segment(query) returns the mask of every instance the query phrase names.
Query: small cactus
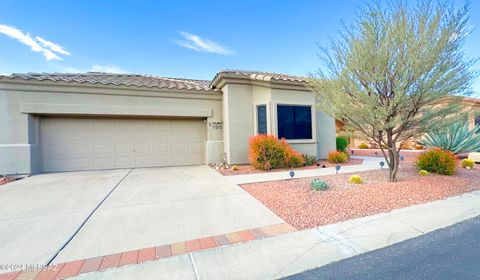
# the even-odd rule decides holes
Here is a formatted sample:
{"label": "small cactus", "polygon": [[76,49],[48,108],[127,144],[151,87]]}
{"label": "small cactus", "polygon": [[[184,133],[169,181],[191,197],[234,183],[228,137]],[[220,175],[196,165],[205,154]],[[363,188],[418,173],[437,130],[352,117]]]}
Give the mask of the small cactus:
{"label": "small cactus", "polygon": [[327,190],[328,188],[328,186],[326,182],[318,179],[313,179],[311,182],[311,189],[314,191],[320,191]]}
{"label": "small cactus", "polygon": [[419,173],[420,176],[425,176],[429,175],[429,172],[425,170],[420,170]]}
{"label": "small cactus", "polygon": [[474,168],[475,164],[476,163],[472,160],[470,159],[463,159],[461,162],[462,167],[465,168],[470,169]]}
{"label": "small cactus", "polygon": [[362,184],[363,182],[362,178],[358,175],[353,175],[349,177],[348,182],[348,183],[355,184]]}

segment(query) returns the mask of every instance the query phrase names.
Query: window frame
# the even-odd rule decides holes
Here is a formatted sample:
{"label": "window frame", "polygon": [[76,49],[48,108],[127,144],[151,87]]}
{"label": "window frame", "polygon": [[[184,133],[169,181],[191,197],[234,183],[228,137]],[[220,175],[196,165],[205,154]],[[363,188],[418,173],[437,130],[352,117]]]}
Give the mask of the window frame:
{"label": "window frame", "polygon": [[312,137],[309,139],[286,139],[287,142],[295,144],[296,143],[316,143],[316,132],[317,134],[316,127],[315,108],[315,104],[309,103],[286,103],[280,102],[282,103],[275,103],[274,105],[275,113],[274,120],[276,136],[279,137],[279,133],[278,132],[279,128],[278,121],[278,106],[291,106],[308,107],[310,108],[311,116],[311,129]]}
{"label": "window frame", "polygon": [[265,108],[265,123],[266,129],[265,133],[261,133],[264,134],[269,134],[269,116],[268,112],[269,112],[267,103],[257,103],[259,104],[254,104],[254,119],[255,133],[256,135],[260,135],[259,130],[258,123],[259,125],[258,114],[258,109],[260,106],[264,106]]}

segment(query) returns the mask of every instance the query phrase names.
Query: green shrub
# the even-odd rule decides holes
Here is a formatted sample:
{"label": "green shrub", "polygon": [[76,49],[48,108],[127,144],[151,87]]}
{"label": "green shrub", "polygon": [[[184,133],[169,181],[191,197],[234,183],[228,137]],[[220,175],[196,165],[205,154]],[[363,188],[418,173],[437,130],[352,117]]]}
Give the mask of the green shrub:
{"label": "green shrub", "polygon": [[366,143],[362,143],[358,145],[358,148],[361,149],[369,149],[369,147]]}
{"label": "green shrub", "polygon": [[328,189],[328,184],[324,181],[317,179],[313,179],[311,182],[311,189],[314,191],[323,191]]}
{"label": "green shrub", "polygon": [[464,159],[461,161],[461,165],[463,168],[467,168],[467,167],[471,169],[474,168],[475,164],[474,160],[468,159]]}
{"label": "green shrub", "polygon": [[345,152],[348,146],[349,142],[348,138],[344,136],[337,136],[336,139],[336,147],[337,151]]}
{"label": "green shrub", "polygon": [[436,147],[458,154],[469,152],[480,152],[480,125],[476,125],[473,129],[469,129],[469,123],[467,119],[462,120],[462,121],[451,124],[445,128],[427,133],[419,143],[424,146],[429,147]]}
{"label": "green shrub", "polygon": [[457,158],[452,152],[440,149],[441,148],[435,148],[426,151],[419,155],[416,162],[416,165],[419,169],[434,173],[445,175],[451,175],[455,174],[456,170],[456,166]]}
{"label": "green shrub", "polygon": [[280,140],[275,136],[261,134],[250,138],[249,143],[249,160],[252,165],[253,166],[258,169],[267,170],[278,168],[294,168],[303,166],[304,162],[303,156],[293,149],[284,139]]}
{"label": "green shrub", "polygon": [[343,163],[347,161],[349,157],[347,153],[338,151],[332,151],[330,152],[329,152],[327,160],[332,163]]}
{"label": "green shrub", "polygon": [[429,175],[429,172],[425,170],[420,170],[419,173],[420,176],[425,176]]}
{"label": "green shrub", "polygon": [[355,184],[362,184],[363,182],[362,178],[358,175],[353,175],[349,177],[348,182],[348,183]]}
{"label": "green shrub", "polygon": [[315,155],[311,155],[305,154],[303,155],[304,161],[304,165],[306,166],[310,166],[316,164],[317,160],[316,156]]}

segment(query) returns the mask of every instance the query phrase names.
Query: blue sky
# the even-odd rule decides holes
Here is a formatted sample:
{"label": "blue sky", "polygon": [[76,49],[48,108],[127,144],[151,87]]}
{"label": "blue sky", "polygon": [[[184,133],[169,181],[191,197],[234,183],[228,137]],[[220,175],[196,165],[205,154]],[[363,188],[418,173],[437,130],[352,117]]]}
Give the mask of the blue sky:
{"label": "blue sky", "polygon": [[[23,43],[0,33],[0,73],[23,72],[55,72],[106,71],[140,73],[172,77],[211,79],[220,69],[240,69],[268,71],[300,75],[315,71],[322,64],[317,56],[318,50],[316,43],[324,46],[330,37],[336,35],[341,26],[341,21],[350,22],[362,1],[336,1],[292,0],[278,1],[268,0],[244,1],[40,1],[1,0],[0,5],[0,27],[6,32],[22,37]],[[471,16],[470,23],[475,29],[466,42],[465,51],[470,57],[480,57],[480,1],[472,1],[471,6]],[[480,79],[476,80],[474,90],[480,94]]]}

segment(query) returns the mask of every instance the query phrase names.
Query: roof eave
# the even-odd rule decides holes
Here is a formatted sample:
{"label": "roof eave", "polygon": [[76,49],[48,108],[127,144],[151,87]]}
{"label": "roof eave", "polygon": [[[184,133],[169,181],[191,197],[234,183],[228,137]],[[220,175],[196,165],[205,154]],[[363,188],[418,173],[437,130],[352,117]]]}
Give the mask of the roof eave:
{"label": "roof eave", "polygon": [[4,77],[0,77],[0,84],[2,83],[12,85],[26,85],[53,86],[61,86],[70,88],[74,87],[85,88],[114,89],[125,90],[146,91],[153,92],[169,92],[197,94],[216,95],[221,95],[221,91],[213,89],[211,90],[182,89],[165,87],[157,87],[153,86],[151,87],[145,86],[125,85],[103,84],[98,84],[86,82],[75,82],[55,81],[45,80],[23,79],[12,79],[10,78],[4,79],[5,75]]}
{"label": "roof eave", "polygon": [[212,88],[216,88],[220,89],[224,87],[228,83],[253,84],[256,82],[267,83],[271,85],[271,87],[281,88],[283,86],[288,87],[292,87],[307,88],[307,81],[295,81],[283,79],[277,79],[270,77],[266,76],[262,78],[252,78],[252,76],[242,75],[244,74],[225,73],[221,72],[216,75],[212,81],[211,86]]}

